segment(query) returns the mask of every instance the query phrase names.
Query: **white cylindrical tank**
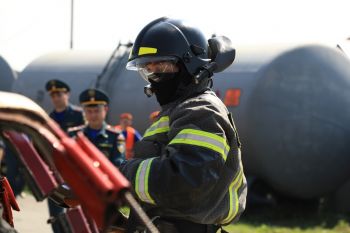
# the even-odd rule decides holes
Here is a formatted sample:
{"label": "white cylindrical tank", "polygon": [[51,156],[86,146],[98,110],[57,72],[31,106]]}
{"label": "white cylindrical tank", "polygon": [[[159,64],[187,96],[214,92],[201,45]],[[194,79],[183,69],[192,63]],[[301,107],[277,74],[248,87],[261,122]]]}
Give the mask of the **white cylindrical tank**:
{"label": "white cylindrical tank", "polygon": [[12,70],[12,69],[5,59],[0,55],[0,90],[3,91],[9,91],[12,89],[12,85],[15,80],[17,77],[17,76],[16,72]]}
{"label": "white cylindrical tank", "polygon": [[66,51],[47,54],[40,57],[29,64],[19,75],[18,80],[14,83],[12,91],[27,96],[33,100],[47,111],[51,111],[52,107],[49,95],[46,91],[45,86],[46,82],[51,79],[58,79],[67,83],[71,89],[71,101],[75,104],[79,104],[78,99],[80,93],[87,88],[96,86],[95,85],[97,77],[101,72],[110,55],[110,52],[97,51]]}

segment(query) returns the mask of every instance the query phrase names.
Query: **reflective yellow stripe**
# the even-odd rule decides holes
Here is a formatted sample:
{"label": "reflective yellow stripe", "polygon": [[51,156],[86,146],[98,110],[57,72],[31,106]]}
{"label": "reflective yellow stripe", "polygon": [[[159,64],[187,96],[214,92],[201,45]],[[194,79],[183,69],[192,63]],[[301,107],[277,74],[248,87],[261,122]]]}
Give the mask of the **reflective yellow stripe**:
{"label": "reflective yellow stripe", "polygon": [[152,54],[156,54],[157,52],[157,48],[145,47],[140,47],[139,50],[138,55],[141,56],[139,55]]}
{"label": "reflective yellow stripe", "polygon": [[155,202],[149,193],[148,181],[150,172],[150,168],[152,163],[155,158],[152,158],[142,161],[138,168],[135,179],[135,191],[139,198],[141,200],[148,203],[155,204]]}
{"label": "reflective yellow stripe", "polygon": [[118,208],[119,213],[121,213],[124,217],[128,218],[130,214],[130,207],[126,206],[122,206]]}
{"label": "reflective yellow stripe", "polygon": [[227,155],[229,152],[230,148],[226,141],[226,139],[222,137],[215,134],[206,132],[204,131],[192,129],[185,129],[181,131],[180,132],[169,144],[187,144],[199,146],[203,147],[208,148],[217,152],[221,155],[224,161],[226,161]]}
{"label": "reflective yellow stripe", "polygon": [[160,133],[168,132],[169,130],[169,118],[168,116],[164,116],[150,126],[146,131],[143,137],[147,137]]}
{"label": "reflective yellow stripe", "polygon": [[220,223],[225,224],[227,224],[231,222],[237,214],[237,213],[239,209],[239,199],[237,191],[241,186],[243,182],[243,171],[241,168],[237,176],[230,185],[229,190],[229,211],[227,217]]}

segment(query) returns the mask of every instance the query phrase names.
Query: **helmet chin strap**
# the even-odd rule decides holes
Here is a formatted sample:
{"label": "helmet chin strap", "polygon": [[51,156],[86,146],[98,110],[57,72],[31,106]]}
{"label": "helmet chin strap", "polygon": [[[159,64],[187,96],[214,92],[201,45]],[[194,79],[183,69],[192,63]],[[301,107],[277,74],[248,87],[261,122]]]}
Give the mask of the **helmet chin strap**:
{"label": "helmet chin strap", "polygon": [[154,91],[151,84],[146,84],[148,85],[144,86],[144,93],[145,93],[147,97],[149,97],[153,96],[154,92]]}
{"label": "helmet chin strap", "polygon": [[202,79],[206,78],[209,78],[213,76],[213,72],[216,70],[217,66],[216,62],[211,62],[201,67],[201,68],[199,72],[194,76],[194,81],[197,85]]}

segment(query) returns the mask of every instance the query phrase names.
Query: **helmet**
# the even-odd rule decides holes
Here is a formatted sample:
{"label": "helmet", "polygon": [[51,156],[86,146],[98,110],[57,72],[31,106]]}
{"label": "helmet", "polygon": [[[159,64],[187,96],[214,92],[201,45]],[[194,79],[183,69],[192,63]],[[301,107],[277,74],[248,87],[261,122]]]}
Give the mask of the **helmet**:
{"label": "helmet", "polygon": [[181,62],[189,74],[193,76],[197,74],[201,68],[210,62],[208,54],[208,43],[205,37],[198,29],[184,24],[184,22],[163,17],[153,21],[144,27],[137,37],[130,54],[126,69],[142,71],[146,63],[161,62],[176,63]]}

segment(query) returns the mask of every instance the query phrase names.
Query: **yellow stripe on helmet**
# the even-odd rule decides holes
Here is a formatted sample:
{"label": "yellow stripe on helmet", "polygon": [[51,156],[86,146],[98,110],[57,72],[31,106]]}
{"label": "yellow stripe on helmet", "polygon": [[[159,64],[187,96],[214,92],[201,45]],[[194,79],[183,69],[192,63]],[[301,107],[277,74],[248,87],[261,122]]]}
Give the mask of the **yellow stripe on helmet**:
{"label": "yellow stripe on helmet", "polygon": [[152,54],[156,54],[157,52],[157,48],[145,47],[140,47],[139,50],[138,55],[141,56],[139,55]]}

